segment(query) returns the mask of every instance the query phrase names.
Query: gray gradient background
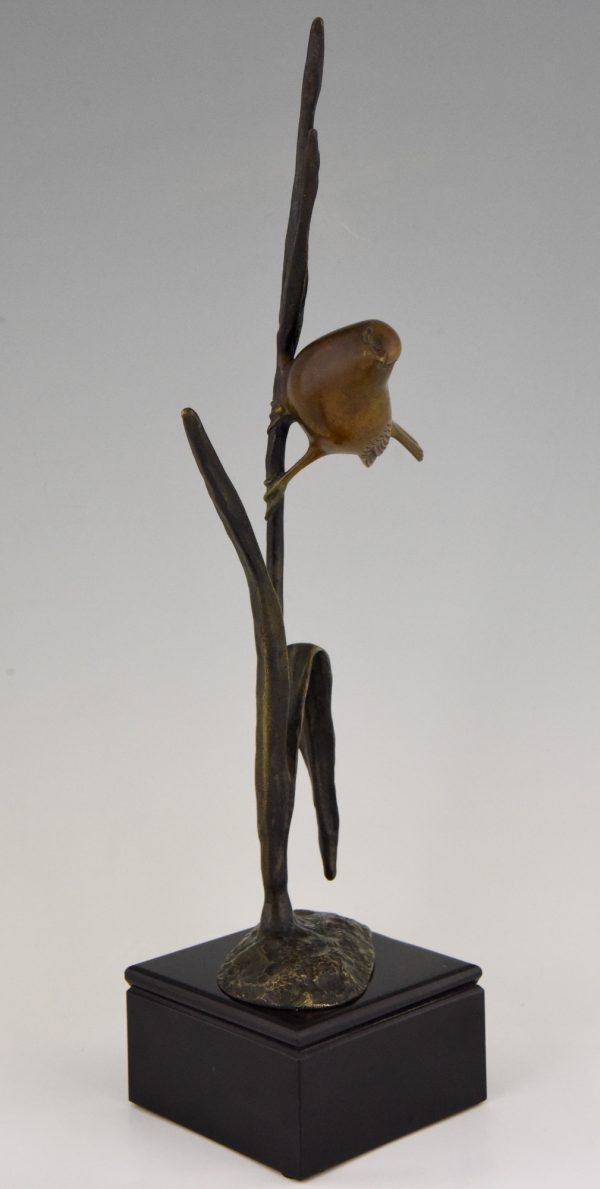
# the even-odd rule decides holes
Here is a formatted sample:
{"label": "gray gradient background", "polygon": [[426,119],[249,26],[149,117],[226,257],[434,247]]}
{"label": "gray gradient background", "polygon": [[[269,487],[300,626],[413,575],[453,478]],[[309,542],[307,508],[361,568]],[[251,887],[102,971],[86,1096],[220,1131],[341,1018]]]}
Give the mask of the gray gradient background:
{"label": "gray gradient background", "polygon": [[[12,1189],[118,1189],[281,1184],[274,1173],[126,1104],[123,969],[126,964],[255,923],[261,905],[253,793],[254,655],[247,592],[241,569],[196,472],[178,417],[182,405],[197,407],[262,539],[262,475],[283,239],[291,181],[300,78],[310,18],[326,18],[325,80],[317,117],[323,163],[311,243],[311,277],[303,343],[343,323],[377,315],[397,326],[405,347],[391,384],[395,415],[426,447],[421,467],[394,445],[369,473],[351,458],[325,460],[293,482],[287,502],[287,615],[290,638],[319,641],[332,655],[342,828],[339,878],[330,886],[321,877],[308,784],[301,780],[289,854],[294,904],[342,911],[397,937],[482,963],[488,1000],[489,1104],[329,1173],[338,1186],[476,1187],[597,1185],[598,933],[599,412],[598,189],[600,7],[596,3],[354,2],[3,2],[2,56],[4,298],[3,305],[2,553],[3,846],[3,1176]],[[304,447],[295,430],[290,459]]]}

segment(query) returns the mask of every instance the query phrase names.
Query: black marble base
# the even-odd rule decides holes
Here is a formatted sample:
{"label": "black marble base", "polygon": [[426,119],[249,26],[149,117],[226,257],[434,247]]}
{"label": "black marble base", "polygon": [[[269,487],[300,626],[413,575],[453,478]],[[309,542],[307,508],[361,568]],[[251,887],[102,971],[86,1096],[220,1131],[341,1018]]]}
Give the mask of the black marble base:
{"label": "black marble base", "polygon": [[301,1180],[356,1155],[481,1102],[486,1097],[483,989],[476,985],[482,973],[477,966],[375,934],[375,973],[365,993],[351,1005],[315,1011],[288,1011],[251,1006],[228,998],[217,986],[216,973],[227,952],[244,936],[244,931],[131,966],[125,973],[128,983],[129,1090],[131,1101]]}

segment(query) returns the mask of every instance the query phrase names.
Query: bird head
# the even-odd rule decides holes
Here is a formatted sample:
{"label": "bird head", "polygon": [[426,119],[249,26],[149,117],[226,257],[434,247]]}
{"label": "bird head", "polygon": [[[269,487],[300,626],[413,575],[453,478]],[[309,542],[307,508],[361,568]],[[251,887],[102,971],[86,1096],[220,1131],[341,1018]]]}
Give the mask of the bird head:
{"label": "bird head", "polygon": [[390,371],[401,353],[401,341],[395,330],[386,323],[376,320],[370,320],[363,325],[362,337],[365,348],[364,353],[364,362],[367,367],[378,366]]}

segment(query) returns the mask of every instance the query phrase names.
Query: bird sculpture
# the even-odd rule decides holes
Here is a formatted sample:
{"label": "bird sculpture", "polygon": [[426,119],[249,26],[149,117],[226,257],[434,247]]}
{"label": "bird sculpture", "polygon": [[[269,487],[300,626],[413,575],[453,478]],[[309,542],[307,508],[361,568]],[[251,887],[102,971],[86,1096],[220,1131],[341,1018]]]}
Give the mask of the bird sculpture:
{"label": "bird sculpture", "polygon": [[268,483],[265,495],[267,519],[280,502],[291,479],[312,462],[330,453],[356,454],[368,468],[386,448],[391,438],[399,442],[419,461],[423,458],[423,450],[414,438],[393,421],[388,386],[389,375],[401,351],[400,338],[394,329],[384,322],[371,319],[336,330],[307,345],[296,357],[289,368],[283,399],[273,412],[270,428],[282,421],[298,422],[306,432],[310,443],[306,453],[284,473]]}

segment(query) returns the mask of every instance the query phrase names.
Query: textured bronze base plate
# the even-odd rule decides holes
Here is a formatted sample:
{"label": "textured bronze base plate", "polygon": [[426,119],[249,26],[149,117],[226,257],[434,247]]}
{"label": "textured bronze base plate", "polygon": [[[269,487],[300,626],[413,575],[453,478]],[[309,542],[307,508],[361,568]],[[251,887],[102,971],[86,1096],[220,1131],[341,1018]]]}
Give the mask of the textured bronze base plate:
{"label": "textured bronze base plate", "polygon": [[294,914],[297,929],[288,937],[273,937],[255,928],[230,951],[217,973],[217,982],[222,991],[239,1001],[276,1008],[313,1009],[338,1006],[358,998],[367,988],[374,966],[374,951],[371,932],[367,926],[337,915],[298,909]]}

